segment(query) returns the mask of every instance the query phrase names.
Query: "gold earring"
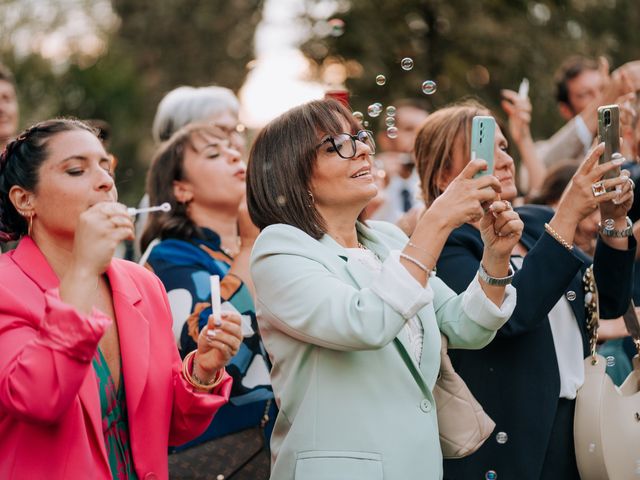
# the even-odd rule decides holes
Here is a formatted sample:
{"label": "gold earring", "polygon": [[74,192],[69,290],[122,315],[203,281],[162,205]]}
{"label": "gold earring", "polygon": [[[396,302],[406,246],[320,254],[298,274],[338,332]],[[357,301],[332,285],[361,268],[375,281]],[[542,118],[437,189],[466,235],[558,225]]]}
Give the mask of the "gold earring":
{"label": "gold earring", "polygon": [[310,190],[308,190],[308,194],[309,200],[308,207],[312,207],[315,202],[314,196]]}
{"label": "gold earring", "polygon": [[33,219],[34,215],[32,214],[28,216],[28,236],[30,237],[32,236],[33,224]]}

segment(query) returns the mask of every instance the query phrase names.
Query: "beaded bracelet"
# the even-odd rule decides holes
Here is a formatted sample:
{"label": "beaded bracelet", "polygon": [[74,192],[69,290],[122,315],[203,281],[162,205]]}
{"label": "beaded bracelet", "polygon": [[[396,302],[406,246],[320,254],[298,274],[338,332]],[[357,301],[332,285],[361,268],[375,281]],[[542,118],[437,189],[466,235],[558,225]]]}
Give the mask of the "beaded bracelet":
{"label": "beaded bracelet", "polygon": [[197,352],[196,349],[185,356],[182,365],[182,374],[186,381],[193,387],[202,391],[211,391],[222,382],[226,370],[222,367],[216,374],[213,380],[208,383],[204,383],[192,373],[193,367],[193,361]]}
{"label": "beaded bracelet", "polygon": [[571,251],[573,250],[574,246],[565,241],[548,223],[545,223],[544,227],[547,232],[558,242],[568,250]]}

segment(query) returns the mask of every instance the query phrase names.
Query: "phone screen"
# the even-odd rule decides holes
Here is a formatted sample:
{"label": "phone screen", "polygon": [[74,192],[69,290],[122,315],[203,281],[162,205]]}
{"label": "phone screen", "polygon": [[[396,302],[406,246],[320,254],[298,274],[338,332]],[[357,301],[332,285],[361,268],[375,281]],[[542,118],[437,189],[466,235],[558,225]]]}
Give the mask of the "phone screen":
{"label": "phone screen", "polygon": [[477,177],[484,175],[492,175],[494,170],[494,154],[495,132],[495,119],[490,116],[475,116],[472,121],[471,143],[470,152],[471,156],[470,160],[479,159],[485,160],[488,164],[487,170],[479,172],[474,176]]}

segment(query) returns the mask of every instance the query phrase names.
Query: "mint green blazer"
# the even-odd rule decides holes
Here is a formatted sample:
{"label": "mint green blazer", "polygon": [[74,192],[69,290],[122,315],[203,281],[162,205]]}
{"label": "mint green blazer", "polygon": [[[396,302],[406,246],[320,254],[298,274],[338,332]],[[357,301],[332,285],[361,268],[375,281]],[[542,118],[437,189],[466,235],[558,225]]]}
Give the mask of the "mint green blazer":
{"label": "mint green blazer", "polygon": [[[273,364],[271,375],[279,413],[271,440],[273,480],[425,480],[442,478],[442,461],[435,404],[432,391],[439,370],[440,330],[449,338],[450,348],[480,348],[490,342],[496,331],[509,317],[515,304],[515,291],[510,286],[501,309],[487,300],[476,279],[465,293],[457,295],[436,277],[432,277],[425,289],[412,279],[390,252],[403,249],[408,239],[398,228],[388,223],[371,221],[367,226],[357,223],[360,241],[383,261],[382,270],[377,274],[349,256],[349,252],[327,235],[318,241],[295,227],[279,224],[266,227],[256,241],[252,254],[251,271],[257,294],[257,312],[260,331]],[[416,314],[424,327],[424,340],[420,365],[412,355],[403,324]]]}

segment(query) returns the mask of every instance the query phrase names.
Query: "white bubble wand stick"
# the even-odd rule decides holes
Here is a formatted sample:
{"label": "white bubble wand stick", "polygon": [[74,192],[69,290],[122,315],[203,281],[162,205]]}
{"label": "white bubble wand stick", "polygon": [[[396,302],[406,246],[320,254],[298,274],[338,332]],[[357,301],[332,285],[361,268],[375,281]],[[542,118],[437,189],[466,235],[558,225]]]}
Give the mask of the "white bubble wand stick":
{"label": "white bubble wand stick", "polygon": [[166,202],[158,206],[154,206],[139,208],[131,207],[127,208],[127,212],[129,216],[135,216],[142,213],[148,213],[160,211],[164,212],[168,212],[172,209],[170,203]]}
{"label": "white bubble wand stick", "polygon": [[[210,275],[211,295],[211,301],[212,313],[214,316],[214,324],[217,326],[221,326],[221,308],[220,285],[220,277],[217,275]],[[212,337],[216,335],[215,329],[208,329],[206,333],[208,337]]]}

